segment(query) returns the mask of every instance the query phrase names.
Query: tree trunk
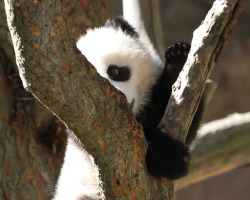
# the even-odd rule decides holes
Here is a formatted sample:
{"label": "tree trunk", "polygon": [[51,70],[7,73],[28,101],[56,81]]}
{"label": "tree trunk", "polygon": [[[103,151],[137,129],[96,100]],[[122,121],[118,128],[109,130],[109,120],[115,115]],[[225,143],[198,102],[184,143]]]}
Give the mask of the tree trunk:
{"label": "tree trunk", "polygon": [[[5,200],[9,199],[14,200],[20,199],[27,200],[44,200],[51,199],[62,163],[66,140],[66,135],[64,132],[63,124],[46,108],[35,98],[29,92],[25,92],[15,64],[15,57],[12,43],[6,20],[6,15],[4,9],[4,3],[2,0],[0,3],[0,199]],[[93,27],[104,23],[107,16],[106,11],[108,7],[104,0],[97,3],[85,3],[85,1],[78,1],[74,1],[66,2],[64,9],[69,23],[72,35],[75,40],[89,27]],[[27,26],[30,35],[35,35],[40,33],[34,23]],[[19,2],[15,2],[15,8],[18,9],[22,7],[24,9],[22,18],[29,15],[28,8],[23,7]],[[90,12],[84,12],[84,10],[88,10],[90,6],[93,6]],[[99,14],[101,9],[101,16]]]}
{"label": "tree trunk", "polygon": [[[39,128],[34,120],[39,114],[39,109],[34,110],[36,107],[36,103],[33,97],[27,92],[23,88],[20,78],[16,73],[12,64],[2,50],[0,52],[0,83],[1,87],[0,92],[0,156],[0,186],[0,199],[37,199],[42,200],[49,199],[51,196],[58,172],[59,165],[62,160],[56,158],[49,148],[46,148],[39,137]],[[48,132],[44,126],[44,134]]]}

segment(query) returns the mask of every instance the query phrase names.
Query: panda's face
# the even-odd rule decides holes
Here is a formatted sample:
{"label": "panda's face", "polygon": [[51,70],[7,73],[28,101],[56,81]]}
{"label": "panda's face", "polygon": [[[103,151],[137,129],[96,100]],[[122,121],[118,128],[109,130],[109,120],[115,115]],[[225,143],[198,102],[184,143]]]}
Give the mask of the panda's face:
{"label": "panda's face", "polygon": [[97,29],[88,30],[87,34],[83,36],[78,40],[77,45],[78,48],[95,67],[100,75],[109,80],[111,84],[124,93],[128,101],[132,106],[135,115],[139,113],[147,101],[152,86],[154,85],[155,81],[159,74],[159,67],[155,64],[148,51],[140,41],[138,37],[132,37],[126,34],[120,29],[116,30],[110,27],[95,28]]}

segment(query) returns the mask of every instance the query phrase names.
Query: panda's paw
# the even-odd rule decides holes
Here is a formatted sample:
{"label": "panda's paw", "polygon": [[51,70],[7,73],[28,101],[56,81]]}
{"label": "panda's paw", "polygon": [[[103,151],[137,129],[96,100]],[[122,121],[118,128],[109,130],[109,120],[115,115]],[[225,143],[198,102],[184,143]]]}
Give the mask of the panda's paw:
{"label": "panda's paw", "polygon": [[185,63],[189,52],[190,50],[190,44],[183,42],[179,42],[174,44],[169,47],[165,54],[166,62],[166,68],[170,74],[176,78],[177,78]]}
{"label": "panda's paw", "polygon": [[149,173],[154,176],[161,177],[165,177],[172,180],[177,179],[187,174],[189,168],[190,158],[189,150],[187,146],[183,143],[179,141],[164,133],[165,134],[160,134],[156,137],[149,143],[148,150],[146,155],[146,159],[147,167]]}
{"label": "panda's paw", "polygon": [[187,58],[188,54],[190,50],[190,44],[183,42],[179,42],[174,44],[169,47],[165,54],[166,62],[167,63],[172,64],[177,62],[178,63],[182,63],[182,65],[184,65]]}

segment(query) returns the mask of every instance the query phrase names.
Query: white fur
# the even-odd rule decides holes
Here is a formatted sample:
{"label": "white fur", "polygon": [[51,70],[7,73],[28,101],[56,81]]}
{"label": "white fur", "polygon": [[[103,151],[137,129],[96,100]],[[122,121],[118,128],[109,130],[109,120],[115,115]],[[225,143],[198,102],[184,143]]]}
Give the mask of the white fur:
{"label": "white fur", "polygon": [[[149,93],[156,80],[161,72],[160,64],[158,59],[154,59],[153,55],[149,51],[140,40],[139,38],[135,38],[128,35],[124,33],[121,29],[115,30],[110,27],[103,27],[99,28],[88,30],[87,34],[83,36],[78,40],[77,45],[78,49],[81,51],[97,70],[100,75],[108,79],[112,85],[124,93],[127,98],[127,102],[131,103],[133,99],[135,100],[133,110],[135,114],[138,114],[147,101]],[[110,79],[107,72],[109,65],[125,66],[130,67],[131,71],[131,77],[128,81],[122,82],[115,81]]]}
{"label": "white fur", "polygon": [[[160,61],[153,53],[148,50],[140,39],[126,35],[121,29],[115,30],[110,27],[102,27],[90,30],[78,40],[77,45],[78,49],[81,51],[97,70],[100,75],[108,79],[110,83],[125,94],[129,103],[130,103],[134,100],[133,112],[138,115],[147,101],[151,88],[154,84],[162,70]],[[69,133],[68,142],[64,162],[58,182],[54,200],[69,200],[92,199],[103,199],[103,193],[100,186],[99,176],[97,168],[94,163],[93,159],[83,148],[73,135],[73,133]],[[124,66],[131,68],[131,77],[128,81],[122,82],[115,81],[110,79],[107,73],[108,65]]]}
{"label": "white fur", "polygon": [[94,162],[93,157],[86,152],[86,151],[78,141],[70,130],[68,130],[67,148],[66,148],[64,161],[59,178],[57,184],[54,200],[66,200],[103,199],[103,193],[101,185],[99,178],[99,174],[98,169]]}

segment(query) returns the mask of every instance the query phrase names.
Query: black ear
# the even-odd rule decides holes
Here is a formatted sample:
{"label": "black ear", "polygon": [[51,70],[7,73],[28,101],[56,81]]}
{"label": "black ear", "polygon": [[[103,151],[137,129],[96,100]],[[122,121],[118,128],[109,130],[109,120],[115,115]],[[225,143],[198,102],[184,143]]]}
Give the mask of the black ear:
{"label": "black ear", "polygon": [[135,28],[130,25],[126,20],[121,17],[119,17],[112,19],[108,19],[105,24],[106,27],[111,27],[115,29],[116,30],[120,28],[124,33],[132,37],[138,38],[139,36],[137,32],[136,33]]}

